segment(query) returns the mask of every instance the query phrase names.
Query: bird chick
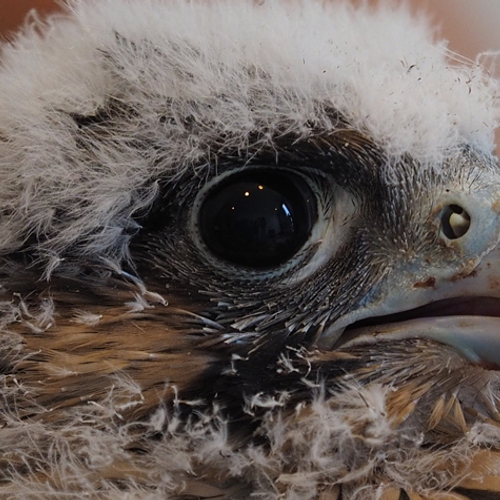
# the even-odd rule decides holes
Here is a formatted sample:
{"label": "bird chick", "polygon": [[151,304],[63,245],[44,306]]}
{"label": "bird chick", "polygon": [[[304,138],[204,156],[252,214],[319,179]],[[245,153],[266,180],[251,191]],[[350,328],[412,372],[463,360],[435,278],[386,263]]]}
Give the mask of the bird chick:
{"label": "bird chick", "polygon": [[425,20],[394,4],[354,6],[345,2],[130,0],[75,0],[63,14],[26,26],[12,43],[2,45],[0,75],[0,325],[1,332],[0,497],[22,499],[282,499],[286,500],[496,498],[500,495],[500,170],[493,152],[498,115],[498,83],[483,67],[457,60],[435,36]]}

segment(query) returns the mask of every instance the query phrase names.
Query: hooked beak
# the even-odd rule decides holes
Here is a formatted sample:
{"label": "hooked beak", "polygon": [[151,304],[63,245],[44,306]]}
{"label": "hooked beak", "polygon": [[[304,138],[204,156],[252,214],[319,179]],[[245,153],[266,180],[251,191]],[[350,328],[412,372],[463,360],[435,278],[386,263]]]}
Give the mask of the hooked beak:
{"label": "hooked beak", "polygon": [[383,341],[397,341],[412,338],[426,338],[452,347],[471,362],[488,369],[500,370],[500,183],[497,172],[491,184],[475,192],[448,191],[432,211],[433,215],[430,224],[434,224],[438,235],[435,246],[424,255],[418,255],[405,261],[396,262],[365,299],[365,306],[348,314],[335,323],[319,340],[320,347],[347,349],[354,346],[374,344]]}

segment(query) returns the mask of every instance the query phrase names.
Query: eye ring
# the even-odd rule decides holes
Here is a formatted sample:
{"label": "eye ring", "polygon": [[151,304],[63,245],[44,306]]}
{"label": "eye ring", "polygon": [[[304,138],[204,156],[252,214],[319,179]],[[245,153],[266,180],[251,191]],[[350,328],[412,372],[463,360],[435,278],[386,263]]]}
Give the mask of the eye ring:
{"label": "eye ring", "polygon": [[219,260],[248,269],[263,271],[279,267],[292,258],[307,242],[317,218],[317,200],[305,176],[283,169],[273,169],[252,167],[222,176],[211,182],[193,208],[193,216],[199,238],[207,251]]}

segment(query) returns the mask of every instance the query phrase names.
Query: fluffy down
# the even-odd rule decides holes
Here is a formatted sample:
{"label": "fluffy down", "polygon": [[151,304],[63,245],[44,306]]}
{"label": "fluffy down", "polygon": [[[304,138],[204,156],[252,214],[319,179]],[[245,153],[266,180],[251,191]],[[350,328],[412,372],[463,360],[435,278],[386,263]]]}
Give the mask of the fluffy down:
{"label": "fluffy down", "polygon": [[[338,155],[371,159],[380,192],[387,194],[410,171],[394,206],[425,198],[428,178],[443,187],[449,173],[469,164],[474,176],[493,171],[493,136],[498,118],[498,83],[480,65],[460,64],[434,36],[426,21],[393,4],[353,6],[345,2],[125,0],[80,0],[69,3],[66,13],[26,27],[13,42],[2,47],[0,73],[0,300],[1,356],[0,497],[8,499],[102,499],[151,500],[199,498],[289,500],[326,500],[342,498],[399,499],[399,488],[421,495],[465,484],[472,490],[500,471],[498,449],[498,376],[469,363],[451,348],[418,338],[367,350],[322,351],[306,335],[318,323],[336,320],[370,297],[367,289],[385,277],[376,258],[371,273],[368,252],[328,281],[332,267],[309,266],[305,288],[297,271],[294,282],[274,276],[264,279],[220,273],[178,259],[193,250],[163,235],[148,239],[140,227],[159,202],[187,211],[183,197],[173,191],[186,185],[186,197],[227,165],[227,158],[299,154],[288,143],[303,145],[319,137]],[[431,237],[413,220],[413,234],[428,250]],[[401,229],[392,211],[382,222]],[[245,364],[268,355],[274,364]],[[243,393],[236,375],[252,387]],[[388,248],[397,237],[380,237]],[[228,392],[219,400],[218,384]],[[131,274],[143,265],[145,276]],[[362,263],[367,265],[365,273],[355,274]],[[168,265],[159,257],[174,255]],[[403,253],[391,246],[394,257]]]}

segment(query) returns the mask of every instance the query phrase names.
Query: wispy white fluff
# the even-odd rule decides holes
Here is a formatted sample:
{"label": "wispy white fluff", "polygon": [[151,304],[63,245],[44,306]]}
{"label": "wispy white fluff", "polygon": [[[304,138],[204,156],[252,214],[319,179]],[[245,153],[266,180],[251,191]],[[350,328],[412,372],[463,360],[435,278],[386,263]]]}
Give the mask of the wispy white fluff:
{"label": "wispy white fluff", "polygon": [[[270,145],[285,132],[307,137],[312,127],[328,132],[339,126],[330,110],[341,112],[351,126],[373,138],[390,156],[408,154],[425,163],[436,165],[464,143],[486,152],[493,151],[493,132],[498,116],[497,84],[479,65],[460,66],[448,58],[445,42],[436,42],[424,20],[412,17],[404,7],[354,8],[341,0],[324,6],[322,2],[249,1],[113,0],[78,0],[71,3],[71,16],[52,18],[44,28],[28,26],[12,45],[3,46],[0,84],[0,252],[15,250],[33,233],[44,239],[36,248],[52,267],[70,246],[87,255],[106,255],[117,260],[127,254],[128,235],[135,230],[134,214],[151,204],[160,178],[195,168],[205,170],[224,151],[243,151],[250,146]],[[92,134],[78,130],[68,113],[91,116],[108,107],[111,99],[127,110],[123,116],[115,116],[112,127]]]}
{"label": "wispy white fluff", "polygon": [[80,324],[84,324],[90,326],[94,326],[98,324],[102,317],[102,314],[96,314],[86,311],[82,311],[76,310],[71,321]]}

